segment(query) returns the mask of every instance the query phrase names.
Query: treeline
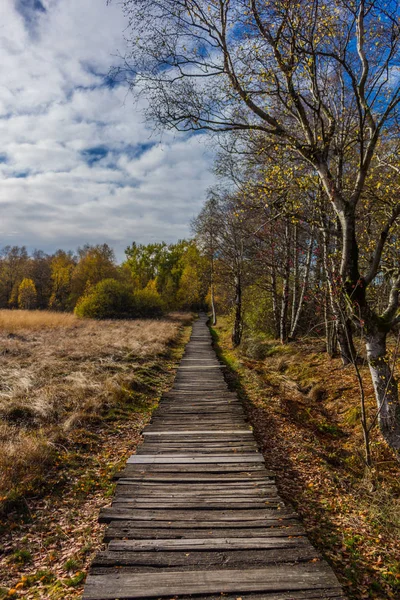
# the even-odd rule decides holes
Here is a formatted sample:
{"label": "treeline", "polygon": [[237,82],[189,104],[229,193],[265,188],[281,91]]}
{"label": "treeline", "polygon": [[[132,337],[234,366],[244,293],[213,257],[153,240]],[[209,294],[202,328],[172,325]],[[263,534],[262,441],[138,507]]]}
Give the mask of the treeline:
{"label": "treeline", "polygon": [[37,249],[30,255],[24,246],[6,246],[0,253],[0,308],[45,309],[60,311],[74,311],[80,316],[99,318],[112,318],[146,316],[157,316],[166,310],[185,309],[197,309],[204,305],[208,282],[206,275],[208,264],[193,242],[181,241],[176,244],[161,243],[145,245],[132,244],[126,251],[126,260],[118,266],[114,252],[107,244],[97,245],[86,245],[74,252],[61,250],[49,255]]}

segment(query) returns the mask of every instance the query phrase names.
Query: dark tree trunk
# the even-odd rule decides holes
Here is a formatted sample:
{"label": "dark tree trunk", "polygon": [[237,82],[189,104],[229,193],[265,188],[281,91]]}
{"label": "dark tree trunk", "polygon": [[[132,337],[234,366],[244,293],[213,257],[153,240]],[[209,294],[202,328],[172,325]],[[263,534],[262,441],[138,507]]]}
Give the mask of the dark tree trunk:
{"label": "dark tree trunk", "polygon": [[233,329],[232,334],[232,340],[233,346],[238,347],[236,346],[240,345],[243,331],[242,312],[242,296],[241,279],[240,275],[235,275],[235,317]]}
{"label": "dark tree trunk", "polygon": [[211,258],[211,273],[210,292],[211,300],[212,320],[212,324],[214,327],[217,323],[216,311],[215,307],[214,288],[214,260],[215,259]]}
{"label": "dark tree trunk", "polygon": [[289,289],[290,267],[290,232],[289,225],[290,224],[286,223],[285,232],[286,249],[285,256],[285,260],[283,282],[282,300],[280,320],[280,340],[282,344],[286,343],[288,336],[288,325],[287,321],[288,317],[289,301]]}
{"label": "dark tree trunk", "polygon": [[290,332],[289,337],[292,338],[295,329],[297,324],[296,322],[297,312],[297,300],[299,285],[299,255],[298,242],[299,236],[297,224],[296,223],[294,227],[293,240],[294,245],[293,252],[293,275],[292,298],[291,309]]}
{"label": "dark tree trunk", "polygon": [[339,346],[340,354],[343,365],[346,366],[353,363],[357,358],[357,352],[354,345],[352,328],[351,327],[351,322],[346,317],[344,312],[341,307],[336,305],[334,309],[336,316],[336,334]]}
{"label": "dark tree trunk", "polygon": [[347,318],[346,311],[343,307],[342,298],[342,290],[334,288],[335,273],[329,268],[329,237],[324,223],[322,231],[323,237],[323,259],[324,271],[329,298],[332,316],[334,323],[330,327],[326,322],[326,328],[327,338],[326,343],[329,355],[334,351],[331,341],[338,342],[343,365],[351,364],[356,357],[356,353],[353,340],[353,335],[350,323]]}
{"label": "dark tree trunk", "polygon": [[276,275],[276,268],[274,263],[272,266],[271,280],[272,294],[273,313],[274,321],[275,337],[278,338],[280,337],[280,320],[278,302],[277,286]]}

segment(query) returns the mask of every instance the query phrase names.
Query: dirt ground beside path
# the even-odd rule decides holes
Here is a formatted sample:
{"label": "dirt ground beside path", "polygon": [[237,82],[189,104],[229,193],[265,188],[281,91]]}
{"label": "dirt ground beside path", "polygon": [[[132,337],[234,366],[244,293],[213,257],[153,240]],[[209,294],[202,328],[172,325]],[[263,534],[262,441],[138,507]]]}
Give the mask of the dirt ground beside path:
{"label": "dirt ground beside path", "polygon": [[[359,392],[353,368],[342,368],[340,359],[330,359],[324,352],[323,344],[315,340],[306,340],[284,346],[272,340],[263,342],[266,358],[250,358],[245,344],[239,352],[231,348],[229,319],[220,318],[214,334],[229,370],[230,383],[243,399],[248,415],[268,467],[275,471],[279,493],[302,517],[308,536],[332,566],[349,598],[353,600],[396,600],[400,593],[400,465],[375,427],[372,436],[371,449],[374,463],[372,470],[366,471],[363,456],[362,432],[359,420]],[[377,409],[367,367],[362,367],[365,373],[365,387],[369,414],[374,415]],[[255,355],[257,348],[251,348]]]}

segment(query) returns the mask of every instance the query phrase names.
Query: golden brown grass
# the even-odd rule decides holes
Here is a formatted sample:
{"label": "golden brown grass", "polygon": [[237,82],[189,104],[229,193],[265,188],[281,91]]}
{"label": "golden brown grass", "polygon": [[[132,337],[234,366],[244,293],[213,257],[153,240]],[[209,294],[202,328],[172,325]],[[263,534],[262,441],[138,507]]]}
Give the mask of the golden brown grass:
{"label": "golden brown grass", "polygon": [[48,311],[30,310],[10,310],[2,309],[0,312],[0,332],[14,333],[26,330],[31,331],[40,330],[50,328],[71,327],[80,323],[76,316],[70,313],[64,313]]}
{"label": "golden brown grass", "polygon": [[135,390],[146,388],[149,367],[177,337],[181,326],[188,317],[176,315],[171,319],[153,320],[97,321],[76,319],[73,315],[36,311],[0,311],[0,474],[0,498],[4,500],[19,498],[34,491],[40,478],[44,478],[55,449],[66,443],[69,432],[88,423],[101,419],[104,414],[132,400]]}

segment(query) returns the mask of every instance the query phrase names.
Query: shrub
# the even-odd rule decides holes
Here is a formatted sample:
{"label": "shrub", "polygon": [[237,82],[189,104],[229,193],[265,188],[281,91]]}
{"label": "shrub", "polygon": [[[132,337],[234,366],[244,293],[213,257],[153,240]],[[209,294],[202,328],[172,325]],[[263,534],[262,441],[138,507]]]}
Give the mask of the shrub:
{"label": "shrub", "polygon": [[78,317],[83,317],[99,319],[130,318],[134,314],[134,302],[133,295],[129,287],[114,279],[105,279],[90,289],[88,293],[79,299],[74,311]]}
{"label": "shrub", "polygon": [[136,312],[135,316],[140,317],[154,317],[162,315],[163,311],[163,306],[161,298],[157,291],[149,288],[145,288],[145,289],[135,292],[134,296],[135,312]]}
{"label": "shrub", "polygon": [[156,290],[148,288],[133,293],[131,289],[128,285],[114,279],[105,279],[93,287],[83,296],[79,300],[75,308],[75,314],[79,317],[83,317],[99,319],[106,319],[148,317],[160,316],[163,312],[162,307],[162,301]]}

